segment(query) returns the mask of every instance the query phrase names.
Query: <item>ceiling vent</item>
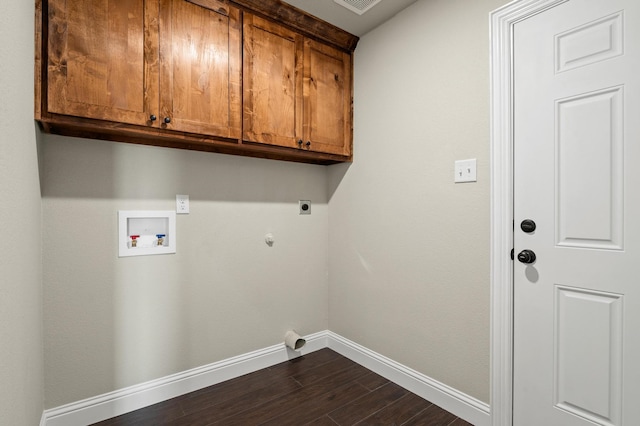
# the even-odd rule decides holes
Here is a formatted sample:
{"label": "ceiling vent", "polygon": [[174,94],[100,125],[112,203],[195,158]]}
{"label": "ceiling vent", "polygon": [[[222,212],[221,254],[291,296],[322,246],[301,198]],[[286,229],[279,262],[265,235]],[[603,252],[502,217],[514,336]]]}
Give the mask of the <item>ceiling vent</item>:
{"label": "ceiling vent", "polygon": [[363,14],[369,10],[374,6],[382,0],[334,0],[334,2],[346,8],[359,15]]}

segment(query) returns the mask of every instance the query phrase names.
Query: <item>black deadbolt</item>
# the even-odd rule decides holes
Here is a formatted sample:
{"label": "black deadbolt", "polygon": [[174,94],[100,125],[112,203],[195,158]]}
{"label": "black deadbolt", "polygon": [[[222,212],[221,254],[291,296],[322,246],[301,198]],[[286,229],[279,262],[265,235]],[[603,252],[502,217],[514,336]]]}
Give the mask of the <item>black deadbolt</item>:
{"label": "black deadbolt", "polygon": [[518,259],[521,263],[530,264],[536,261],[536,256],[534,252],[530,250],[526,249],[525,249],[518,254]]}
{"label": "black deadbolt", "polygon": [[522,221],[520,226],[522,230],[526,233],[530,233],[534,232],[536,228],[536,224],[533,220],[527,219],[526,219]]}

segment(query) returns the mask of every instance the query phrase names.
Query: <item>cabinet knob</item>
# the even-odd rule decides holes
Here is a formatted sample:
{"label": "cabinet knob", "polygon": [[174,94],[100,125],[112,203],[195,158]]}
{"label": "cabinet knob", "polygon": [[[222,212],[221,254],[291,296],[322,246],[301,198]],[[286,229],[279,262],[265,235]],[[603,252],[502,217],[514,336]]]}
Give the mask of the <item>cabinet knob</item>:
{"label": "cabinet knob", "polygon": [[169,124],[171,122],[171,118],[169,117],[165,117],[164,119],[164,123],[167,124]]}
{"label": "cabinet knob", "polygon": [[150,121],[156,121],[157,117],[154,115],[150,115]]}
{"label": "cabinet knob", "polygon": [[311,142],[309,141],[307,141],[305,145],[306,145],[307,149],[309,149],[311,145]]}
{"label": "cabinet knob", "polygon": [[299,147],[302,148],[303,142],[302,138],[301,140],[300,138],[297,142]]}

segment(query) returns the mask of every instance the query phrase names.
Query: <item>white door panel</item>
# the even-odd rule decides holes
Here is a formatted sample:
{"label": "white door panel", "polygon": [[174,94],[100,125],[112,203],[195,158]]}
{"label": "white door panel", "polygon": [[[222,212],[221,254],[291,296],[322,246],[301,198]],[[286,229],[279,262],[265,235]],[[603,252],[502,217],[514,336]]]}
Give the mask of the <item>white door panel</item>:
{"label": "white door panel", "polygon": [[[640,425],[640,59],[640,0],[570,0],[515,24],[514,35],[514,244],[516,254],[527,248],[537,255],[533,264],[514,263],[514,425],[523,425]],[[533,219],[537,226],[533,233],[525,233],[519,228],[523,219]]]}
{"label": "white door panel", "polygon": [[555,155],[556,229],[556,242],[558,246],[609,249],[622,249],[624,224],[623,217],[623,174],[624,170],[623,131],[623,122],[622,118],[624,90],[621,86],[556,100],[555,111],[556,133]]}
{"label": "white door panel", "polygon": [[620,11],[612,15],[593,21],[555,36],[555,72],[561,72],[588,65],[623,54],[623,15]]}
{"label": "white door panel", "polygon": [[613,424],[620,424],[622,379],[622,351],[623,299],[621,295],[560,286],[556,286],[554,297],[555,306],[554,337],[554,365],[553,404],[557,407],[597,423],[605,418]]}

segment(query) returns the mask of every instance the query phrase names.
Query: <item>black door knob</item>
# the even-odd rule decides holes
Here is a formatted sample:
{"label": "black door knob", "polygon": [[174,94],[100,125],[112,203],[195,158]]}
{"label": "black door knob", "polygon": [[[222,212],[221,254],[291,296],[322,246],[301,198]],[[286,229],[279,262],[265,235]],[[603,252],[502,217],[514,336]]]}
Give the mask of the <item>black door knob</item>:
{"label": "black door knob", "polygon": [[310,148],[311,144],[311,142],[309,141],[307,141],[306,144],[305,144],[308,149]]}
{"label": "black door knob", "polygon": [[155,115],[150,115],[150,121],[155,121],[157,118]]}
{"label": "black door knob", "polygon": [[303,140],[301,139],[299,139],[298,142],[297,141],[299,147],[302,148],[303,142]]}
{"label": "black door knob", "polygon": [[530,233],[534,232],[536,228],[536,223],[532,220],[530,219],[526,219],[522,221],[520,226],[522,230],[526,233]]}
{"label": "black door knob", "polygon": [[171,122],[171,118],[169,117],[165,117],[164,119],[164,123],[169,124]]}
{"label": "black door knob", "polygon": [[530,250],[526,249],[519,253],[517,257],[520,262],[526,264],[530,264],[535,262],[536,260],[536,256],[534,252]]}

